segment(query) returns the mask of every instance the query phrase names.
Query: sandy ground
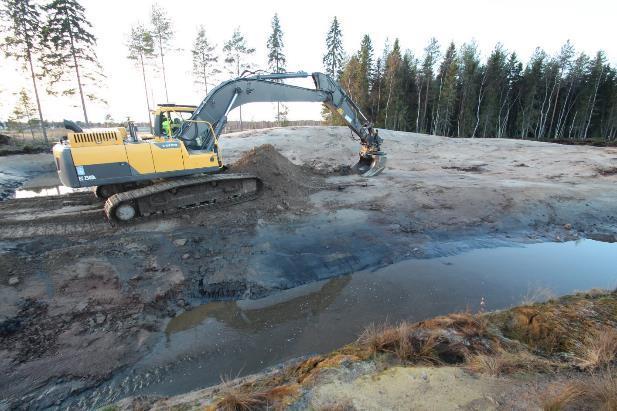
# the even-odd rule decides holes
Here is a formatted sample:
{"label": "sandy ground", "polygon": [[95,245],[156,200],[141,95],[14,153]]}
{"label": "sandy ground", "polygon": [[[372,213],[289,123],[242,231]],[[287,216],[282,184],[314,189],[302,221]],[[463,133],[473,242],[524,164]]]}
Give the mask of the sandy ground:
{"label": "sandy ground", "polygon": [[[222,139],[225,162],[232,163],[250,148],[269,143],[299,168],[278,161],[279,177],[290,177],[284,190],[268,182],[260,199],[228,209],[212,210],[198,209],[121,226],[112,226],[104,220],[100,204],[87,192],[55,197],[11,200],[0,203],[0,362],[7,371],[0,380],[0,408],[62,406],[80,392],[94,387],[143,355],[160,337],[166,319],[202,302],[228,298],[255,298],[298,285],[408,258],[439,255],[441,243],[450,239],[507,239],[513,241],[554,241],[590,237],[614,242],[617,231],[617,148],[580,147],[511,140],[461,140],[399,132],[381,131],[389,161],[385,172],[372,180],[346,174],[346,167],[356,162],[358,146],[346,128],[317,127],[263,130],[227,135]],[[29,179],[31,186],[55,185],[51,155],[7,156],[0,160],[0,191],[9,192]]]}

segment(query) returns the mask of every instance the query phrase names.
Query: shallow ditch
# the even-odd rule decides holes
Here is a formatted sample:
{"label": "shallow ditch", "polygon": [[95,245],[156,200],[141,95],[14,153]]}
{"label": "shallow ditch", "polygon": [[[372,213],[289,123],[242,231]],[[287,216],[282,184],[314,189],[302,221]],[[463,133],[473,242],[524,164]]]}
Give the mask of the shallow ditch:
{"label": "shallow ditch", "polygon": [[617,245],[590,240],[581,240],[576,242],[531,244],[527,245],[477,249],[443,257],[407,260],[371,271],[363,271],[286,290],[258,300],[218,301],[198,306],[170,320],[153,350],[138,363],[99,388],[67,401],[64,405],[78,407],[99,406],[129,395],[173,395],[219,383],[221,379],[255,373],[293,358],[329,351],[352,341],[370,323],[395,323],[402,320],[417,321],[449,312],[495,310],[592,288],[614,288],[617,284]]}

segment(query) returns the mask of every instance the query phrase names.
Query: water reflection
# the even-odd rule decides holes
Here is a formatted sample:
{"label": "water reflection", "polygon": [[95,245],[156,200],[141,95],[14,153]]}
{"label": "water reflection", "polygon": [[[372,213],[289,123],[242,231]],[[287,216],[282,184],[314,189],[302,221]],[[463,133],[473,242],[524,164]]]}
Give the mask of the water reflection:
{"label": "water reflection", "polygon": [[56,196],[68,194],[78,192],[84,192],[89,190],[89,188],[72,188],[59,185],[60,186],[26,189],[20,189],[16,190],[14,196],[16,199],[27,198],[41,197],[52,196]]}
{"label": "water reflection", "polygon": [[205,322],[209,319],[215,319],[237,330],[256,331],[268,326],[273,326],[309,316],[315,316],[332,304],[340,293],[351,280],[351,276],[347,276],[311,284],[284,291],[262,299],[256,300],[224,301],[210,303],[199,306],[176,317],[171,320],[165,330],[167,336],[193,328]]}

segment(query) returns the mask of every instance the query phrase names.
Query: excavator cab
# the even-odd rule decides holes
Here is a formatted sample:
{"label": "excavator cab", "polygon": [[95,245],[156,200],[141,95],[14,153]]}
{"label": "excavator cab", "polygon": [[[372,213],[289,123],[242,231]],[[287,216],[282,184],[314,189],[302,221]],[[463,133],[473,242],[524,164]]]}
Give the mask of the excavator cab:
{"label": "excavator cab", "polygon": [[[159,104],[153,112],[154,116],[154,125],[153,129],[155,137],[171,138],[186,120],[190,119],[197,107],[191,105]],[[164,125],[165,120],[169,122],[169,126],[166,131]]]}

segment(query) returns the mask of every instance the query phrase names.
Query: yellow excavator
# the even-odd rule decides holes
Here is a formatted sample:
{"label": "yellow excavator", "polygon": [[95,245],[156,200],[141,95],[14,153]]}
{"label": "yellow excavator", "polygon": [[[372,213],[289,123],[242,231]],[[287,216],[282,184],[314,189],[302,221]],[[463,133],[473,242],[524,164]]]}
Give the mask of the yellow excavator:
{"label": "yellow excavator", "polygon": [[[259,74],[252,73],[222,83],[211,91],[199,106],[160,105],[155,111],[154,135],[139,137],[133,123],[129,122],[128,127],[83,130],[73,122],[65,121],[65,127],[70,130],[66,138],[55,145],[53,151],[59,177],[63,185],[74,188],[94,187],[96,195],[105,200],[105,213],[110,220],[128,221],[137,217],[172,211],[177,209],[210,205],[222,205],[249,200],[256,197],[262,185],[256,176],[246,174],[220,173],[224,167],[218,140],[231,110],[244,104],[255,102],[320,102],[342,117],[360,141],[360,161],[353,167],[358,174],[368,177],[381,173],[385,169],[386,155],[381,150],[382,139],[354,102],[350,99],[338,83],[324,73],[291,73]],[[283,80],[293,78],[305,78],[311,76],[316,89],[286,84]]]}

